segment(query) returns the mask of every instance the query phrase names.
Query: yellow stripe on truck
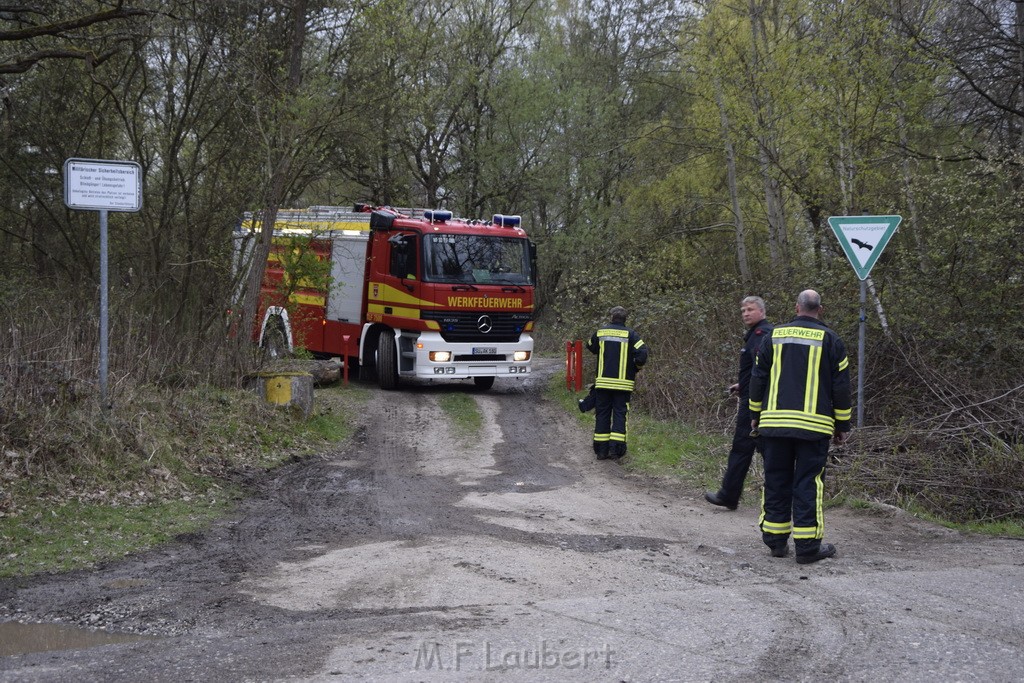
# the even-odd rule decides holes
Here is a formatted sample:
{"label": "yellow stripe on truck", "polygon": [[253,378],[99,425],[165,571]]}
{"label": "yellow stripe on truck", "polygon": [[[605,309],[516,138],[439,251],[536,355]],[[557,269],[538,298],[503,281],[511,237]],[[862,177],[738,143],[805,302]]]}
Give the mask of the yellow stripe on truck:
{"label": "yellow stripe on truck", "polygon": [[[413,319],[419,319],[421,313],[420,309],[400,307],[395,307],[390,305],[380,304],[368,304],[368,314],[387,315]],[[385,313],[385,308],[391,309]]]}
{"label": "yellow stripe on truck", "polygon": [[290,302],[300,304],[316,306],[325,306],[326,300],[325,296],[319,295],[293,293],[288,298]]}

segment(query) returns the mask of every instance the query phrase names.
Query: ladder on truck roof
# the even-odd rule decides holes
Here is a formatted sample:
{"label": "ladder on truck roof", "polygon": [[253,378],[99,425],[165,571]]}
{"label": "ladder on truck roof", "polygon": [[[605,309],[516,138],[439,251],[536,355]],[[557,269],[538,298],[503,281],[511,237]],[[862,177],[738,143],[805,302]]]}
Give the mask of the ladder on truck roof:
{"label": "ladder on truck roof", "polygon": [[[321,206],[317,206],[306,209],[279,209],[274,227],[274,235],[344,232],[368,232],[370,213],[353,211],[349,208]],[[256,220],[253,212],[246,212],[239,228],[242,232],[256,232]]]}

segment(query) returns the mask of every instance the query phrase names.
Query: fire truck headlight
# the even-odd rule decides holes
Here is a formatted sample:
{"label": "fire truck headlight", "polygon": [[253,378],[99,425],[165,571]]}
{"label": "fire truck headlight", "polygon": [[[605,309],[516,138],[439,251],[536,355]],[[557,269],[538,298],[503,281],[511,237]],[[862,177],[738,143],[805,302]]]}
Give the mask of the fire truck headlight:
{"label": "fire truck headlight", "polygon": [[433,351],[429,353],[429,360],[436,362],[449,362],[451,359],[451,351]]}
{"label": "fire truck headlight", "polygon": [[519,362],[528,361],[530,358],[530,351],[516,351],[513,356],[513,360]]}

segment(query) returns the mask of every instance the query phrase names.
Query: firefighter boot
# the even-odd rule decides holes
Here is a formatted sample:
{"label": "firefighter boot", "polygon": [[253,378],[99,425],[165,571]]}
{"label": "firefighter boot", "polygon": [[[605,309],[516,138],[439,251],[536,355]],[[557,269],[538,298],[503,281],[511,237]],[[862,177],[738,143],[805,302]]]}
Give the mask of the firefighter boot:
{"label": "firefighter boot", "polygon": [[806,564],[813,563],[826,558],[832,557],[836,555],[836,548],[833,544],[827,543],[822,543],[818,549],[812,553],[807,553],[803,554],[799,553],[796,556],[796,562],[800,564]]}

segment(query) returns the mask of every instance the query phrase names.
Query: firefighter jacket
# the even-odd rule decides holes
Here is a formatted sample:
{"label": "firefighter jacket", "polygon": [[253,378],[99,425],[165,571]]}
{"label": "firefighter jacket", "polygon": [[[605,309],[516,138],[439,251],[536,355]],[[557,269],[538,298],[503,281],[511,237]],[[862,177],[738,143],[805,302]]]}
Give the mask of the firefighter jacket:
{"label": "firefighter jacket", "polygon": [[587,344],[587,349],[598,355],[595,385],[596,389],[607,389],[633,392],[637,370],[645,364],[648,358],[648,348],[638,334],[632,329],[620,324],[611,323],[596,331]]}
{"label": "firefighter jacket", "polygon": [[844,344],[837,334],[814,317],[799,316],[790,323],[776,327],[758,351],[752,372],[749,401],[752,418],[759,420],[758,429],[763,436],[814,439],[832,437],[836,431],[850,431],[851,406],[849,364]]}
{"label": "firefighter jacket", "polygon": [[744,345],[741,350],[738,376],[739,392],[739,398],[742,403],[749,397],[750,378],[756,355],[762,342],[771,332],[773,327],[766,319],[762,319],[749,328],[744,337]]}

